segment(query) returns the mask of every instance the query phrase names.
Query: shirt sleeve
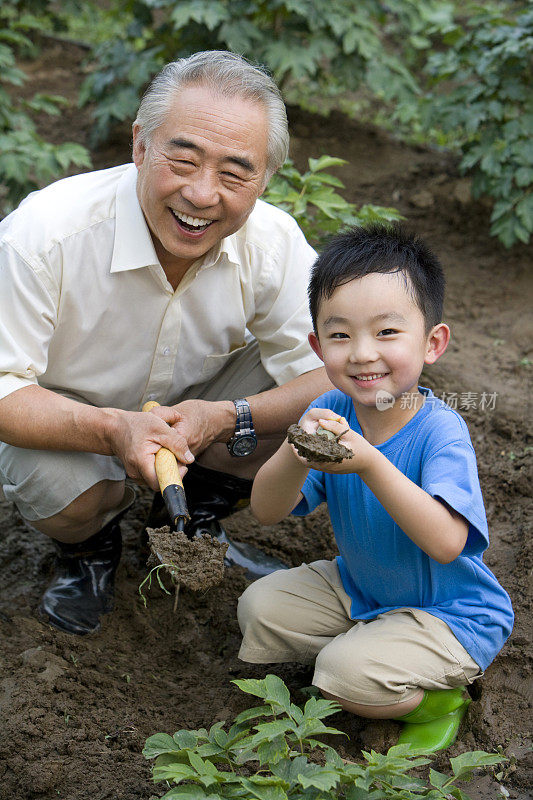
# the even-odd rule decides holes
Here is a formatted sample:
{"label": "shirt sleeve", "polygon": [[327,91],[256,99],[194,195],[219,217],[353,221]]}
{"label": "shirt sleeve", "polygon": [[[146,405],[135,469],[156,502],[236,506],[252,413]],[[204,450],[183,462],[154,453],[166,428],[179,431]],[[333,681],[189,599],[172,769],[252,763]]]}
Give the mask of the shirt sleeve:
{"label": "shirt sleeve", "polygon": [[272,378],[280,385],[306,372],[321,367],[322,363],[312,350],[308,342],[308,334],[313,329],[308,307],[307,294],[311,266],[318,255],[307,242],[303,234],[295,222],[290,218],[284,225],[283,232],[267,251],[263,251],[254,318],[248,326],[258,342],[263,365]]}
{"label": "shirt sleeve", "polygon": [[292,514],[296,516],[304,516],[310,513],[322,503],[326,501],[326,495],[324,481],[324,473],[319,472],[314,470],[310,470],[308,475],[301,490],[303,498],[293,510]]}
{"label": "shirt sleeve", "polygon": [[48,346],[56,324],[57,316],[56,308],[49,291],[34,269],[5,238],[0,245],[0,399],[25,386],[36,384],[38,376],[46,370]]}
{"label": "shirt sleeve", "polygon": [[463,438],[445,444],[424,461],[422,469],[422,488],[432,496],[443,501],[464,517],[469,524],[468,538],[463,551],[463,555],[480,555],[488,546],[488,532],[486,518],[478,474],[475,454],[471,443]]}

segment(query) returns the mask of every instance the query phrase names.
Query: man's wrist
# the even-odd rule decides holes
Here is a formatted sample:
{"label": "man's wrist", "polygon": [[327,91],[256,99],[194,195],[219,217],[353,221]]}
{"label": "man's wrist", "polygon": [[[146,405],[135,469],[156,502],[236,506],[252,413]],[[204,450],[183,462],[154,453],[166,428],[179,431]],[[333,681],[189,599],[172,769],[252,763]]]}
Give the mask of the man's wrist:
{"label": "man's wrist", "polygon": [[236,408],[232,400],[228,401],[215,401],[214,405],[217,405],[217,420],[219,431],[214,441],[227,443],[233,435],[235,430],[237,415]]}

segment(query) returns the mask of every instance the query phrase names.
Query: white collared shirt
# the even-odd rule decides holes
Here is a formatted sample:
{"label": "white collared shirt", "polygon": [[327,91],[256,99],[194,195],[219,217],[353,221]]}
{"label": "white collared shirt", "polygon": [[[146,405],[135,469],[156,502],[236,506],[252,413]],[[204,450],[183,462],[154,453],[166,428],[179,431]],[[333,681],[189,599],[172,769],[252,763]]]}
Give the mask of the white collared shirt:
{"label": "white collared shirt", "polygon": [[264,368],[279,385],[322,364],[306,342],[311,327],[306,294],[310,266],[316,256],[293,219],[284,212],[259,200],[244,226],[192,265],[174,293],[160,264],[135,191],[137,170],[130,164],[63,179],[30,196],[0,224],[0,398],[33,383],[94,405],[139,410],[147,399],[172,404],[188,386],[208,380],[223,368],[230,355],[253,336],[258,340]]}

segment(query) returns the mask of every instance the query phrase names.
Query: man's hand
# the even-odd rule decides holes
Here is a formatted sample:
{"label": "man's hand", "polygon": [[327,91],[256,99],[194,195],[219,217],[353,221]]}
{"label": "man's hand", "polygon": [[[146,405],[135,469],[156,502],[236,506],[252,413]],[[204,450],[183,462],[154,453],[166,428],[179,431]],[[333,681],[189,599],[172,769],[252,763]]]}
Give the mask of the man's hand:
{"label": "man's hand", "polygon": [[235,429],[236,413],[234,404],[230,401],[207,401],[195,399],[196,400],[186,400],[171,407],[175,415],[175,421],[171,423],[175,431],[185,439],[191,452],[196,456],[201,453],[214,442],[225,442],[230,439]]}
{"label": "man's hand", "polygon": [[193,461],[194,457],[189,448],[187,440],[175,427],[180,421],[180,415],[172,408],[159,406],[148,412],[119,412],[113,415],[114,419],[109,432],[109,441],[112,452],[121,460],[129,477],[141,483],[145,483],[155,491],[160,490],[155,470],[155,455],[161,447],[165,447],[173,452],[177,459],[182,477],[187,470],[186,465]]}
{"label": "man's hand", "polygon": [[314,408],[309,410],[299,423],[301,428],[310,434],[315,434],[319,427],[329,430],[338,437],[337,441],[353,452],[352,458],[345,459],[341,462],[312,462],[299,455],[295,447],[291,445],[293,453],[300,463],[308,468],[329,473],[345,474],[352,473],[360,473],[366,469],[368,462],[368,457],[373,449],[372,445],[359,434],[350,429],[346,419],[327,409]]}

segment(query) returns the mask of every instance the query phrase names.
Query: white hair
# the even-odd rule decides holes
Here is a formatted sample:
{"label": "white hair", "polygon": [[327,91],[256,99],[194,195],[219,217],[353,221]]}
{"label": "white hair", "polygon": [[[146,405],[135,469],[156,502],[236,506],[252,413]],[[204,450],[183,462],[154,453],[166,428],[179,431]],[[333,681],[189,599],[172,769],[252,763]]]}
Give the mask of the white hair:
{"label": "white hair", "polygon": [[239,97],[262,104],[266,111],[269,124],[267,144],[267,170],[269,177],[283,164],[288,154],[289,136],[286,109],[278,87],[269,75],[261,69],[252,65],[243,57],[227,51],[205,51],[168,63],[153,80],[143,96],[134,124],[139,125],[139,140],[148,146],[155,131],[162,124],[177,91],[183,86],[202,85],[228,97]]}

